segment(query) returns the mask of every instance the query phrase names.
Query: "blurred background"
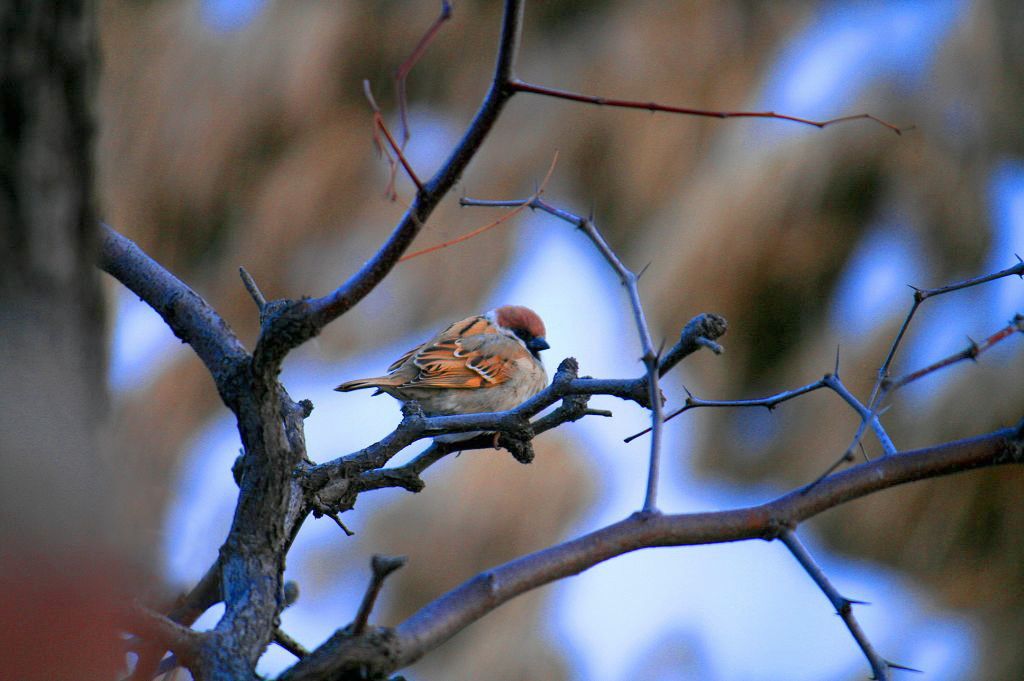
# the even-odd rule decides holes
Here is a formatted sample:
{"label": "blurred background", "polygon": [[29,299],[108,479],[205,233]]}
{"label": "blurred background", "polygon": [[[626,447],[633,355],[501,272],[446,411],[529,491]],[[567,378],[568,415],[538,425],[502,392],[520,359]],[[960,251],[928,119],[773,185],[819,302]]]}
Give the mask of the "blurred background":
{"label": "blurred background", "polygon": [[[458,197],[513,198],[529,196],[559,152],[546,198],[573,211],[590,213],[629,267],[649,266],[641,287],[655,339],[672,341],[689,317],[708,310],[728,317],[724,356],[703,353],[686,361],[666,385],[669,407],[681,405],[686,389],[709,400],[757,397],[814,381],[833,367],[839,346],[843,380],[864,400],[912,297],[907,283],[927,288],[1011,266],[1024,245],[1024,5],[1013,0],[765,3],[734,1],[604,3],[553,0],[528,5],[517,74],[527,81],[594,94],[718,110],[769,110],[818,119],[867,112],[909,129],[901,136],[864,120],[821,129],[773,120],[715,120],[599,108],[525,95],[515,97],[453,194],[437,210],[413,248],[438,244],[495,219],[498,213],[457,207]],[[437,14],[440,3],[235,0],[103,0],[98,23],[102,50],[97,151],[100,214],[209,300],[251,347],[258,318],[236,272],[244,264],[269,298],[324,294],[356,270],[388,235],[413,191],[400,177],[397,202],[385,197],[389,168],[375,153],[362,80],[368,78],[393,130],[398,129],[393,73]],[[822,595],[779,545],[753,544],[650,551],[624,557],[506,604],[407,671],[409,679],[859,679],[869,674],[866,663]],[[642,504],[647,441],[621,442],[645,424],[644,412],[616,400],[596,400],[616,418],[575,423],[539,438],[535,464],[522,467],[503,452],[470,452],[428,470],[425,492],[375,491],[344,518],[357,535],[348,539],[328,520],[306,522],[287,564],[303,595],[283,619],[283,628],[311,648],[353,617],[375,552],[409,555],[410,563],[389,582],[374,620],[392,625],[478,571],[625,516]],[[934,679],[1024,679],[1024,520],[1014,511],[1024,489],[1024,471],[1003,467],[900,488],[843,506],[803,525],[802,534],[844,595],[874,603],[857,613],[881,653]],[[293,397],[316,404],[306,427],[311,458],[324,461],[366,445],[394,428],[400,413],[393,400],[331,391],[342,380],[378,373],[396,356],[450,321],[508,302],[530,305],[549,323],[548,371],[567,355],[579,358],[583,374],[632,377],[642,370],[623,292],[580,235],[543,216],[524,215],[471,241],[404,263],[358,307],[290,357],[282,379]],[[203,366],[139,301],[108,279],[114,431],[132,481],[125,512],[138,520],[129,531],[169,590],[184,590],[207,569],[227,528],[236,492],[229,474],[239,437]],[[759,503],[820,474],[848,445],[858,419],[834,394],[815,393],[770,412],[696,410],[669,423],[662,511],[682,513]],[[409,78],[410,161],[424,178],[443,162],[487,90],[500,20],[500,3],[463,2]],[[1024,405],[1020,340],[1012,338],[980,359],[921,381],[897,396],[883,420],[900,449],[969,436],[1017,422]],[[1024,286],[1015,278],[927,302],[896,360],[897,373],[916,368],[991,334],[1024,306]],[[273,646],[260,669],[273,674],[291,660]]]}

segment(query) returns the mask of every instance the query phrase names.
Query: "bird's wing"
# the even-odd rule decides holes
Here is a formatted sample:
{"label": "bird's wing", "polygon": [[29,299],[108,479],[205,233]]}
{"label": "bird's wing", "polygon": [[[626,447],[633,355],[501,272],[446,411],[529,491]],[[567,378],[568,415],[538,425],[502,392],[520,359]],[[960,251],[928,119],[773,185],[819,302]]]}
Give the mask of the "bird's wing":
{"label": "bird's wing", "polygon": [[[444,388],[465,389],[489,387],[506,382],[512,376],[515,363],[526,351],[518,342],[501,334],[485,317],[471,317],[453,324],[436,337],[410,354],[405,360],[418,370],[403,386],[425,388]],[[403,362],[395,365],[396,370],[402,367]]]}
{"label": "bird's wing", "polygon": [[418,374],[404,385],[411,387],[438,388],[484,388],[504,383],[513,375],[515,356],[509,356],[509,345],[518,345],[515,341],[500,336],[489,335],[485,336],[471,336],[432,344],[422,349],[411,361],[419,370]]}

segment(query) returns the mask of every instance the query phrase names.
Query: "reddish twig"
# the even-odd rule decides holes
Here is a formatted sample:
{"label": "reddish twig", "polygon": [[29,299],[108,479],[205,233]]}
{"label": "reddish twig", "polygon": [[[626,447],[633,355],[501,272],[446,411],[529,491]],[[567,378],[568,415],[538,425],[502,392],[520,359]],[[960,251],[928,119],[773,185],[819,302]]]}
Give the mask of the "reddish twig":
{"label": "reddish twig", "polygon": [[1020,261],[1015,265],[997,272],[984,275],[947,285],[931,289],[920,289],[913,286],[914,292],[913,302],[878,372],[878,377],[868,404],[873,404],[883,381],[889,376],[889,372],[897,351],[916,312],[920,306],[927,299],[978,285],[1013,275],[1024,277],[1024,261]]}
{"label": "reddish twig", "polygon": [[364,80],[364,93],[373,110],[374,129],[373,136],[374,144],[387,158],[391,168],[388,186],[386,193],[393,200],[396,196],[395,186],[396,172],[395,162],[380,139],[378,132],[382,132],[392,150],[419,192],[424,191],[424,185],[415,172],[399,146],[389,131],[378,106],[373,96],[368,80]]}
{"label": "reddish twig", "polygon": [[905,130],[868,113],[850,115],[819,121],[768,111],[761,112],[739,111],[715,111],[668,105],[652,102],[646,102],[587,95],[528,83],[515,78],[509,85],[513,91],[524,92],[595,105],[677,114],[724,119],[729,118],[765,118],[783,120],[823,128],[834,124],[856,120],[870,120],[900,135]]}
{"label": "reddish twig", "polygon": [[443,0],[440,14],[423,35],[411,53],[398,68],[395,75],[396,93],[402,129],[402,149],[404,149],[410,138],[407,112],[406,79],[409,73],[423,55],[438,34],[443,24],[452,17],[452,9],[450,4],[447,0]]}
{"label": "reddish twig", "polygon": [[910,383],[942,369],[965,360],[974,360],[981,354],[1003,340],[1018,332],[1024,333],[1024,315],[1017,313],[1006,326],[979,343],[972,340],[965,349],[933,363],[925,367],[893,379],[882,380],[881,397]]}
{"label": "reddish twig", "polygon": [[520,213],[529,206],[532,201],[538,198],[543,194],[545,187],[552,175],[558,160],[558,152],[556,151],[548,171],[540,185],[533,195],[511,210],[490,223],[475,229],[456,238],[437,245],[407,254],[397,262],[404,262],[420,256],[434,252],[471,239],[502,224]]}

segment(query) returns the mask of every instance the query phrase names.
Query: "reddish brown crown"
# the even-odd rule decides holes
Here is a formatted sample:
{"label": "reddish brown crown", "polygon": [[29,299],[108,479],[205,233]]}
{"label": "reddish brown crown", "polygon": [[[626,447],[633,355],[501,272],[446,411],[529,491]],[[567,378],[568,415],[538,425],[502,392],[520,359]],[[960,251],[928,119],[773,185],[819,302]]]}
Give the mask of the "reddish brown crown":
{"label": "reddish brown crown", "polygon": [[520,329],[537,338],[544,338],[546,334],[544,323],[536,313],[527,307],[515,305],[505,305],[495,309],[495,319],[499,325],[509,329]]}

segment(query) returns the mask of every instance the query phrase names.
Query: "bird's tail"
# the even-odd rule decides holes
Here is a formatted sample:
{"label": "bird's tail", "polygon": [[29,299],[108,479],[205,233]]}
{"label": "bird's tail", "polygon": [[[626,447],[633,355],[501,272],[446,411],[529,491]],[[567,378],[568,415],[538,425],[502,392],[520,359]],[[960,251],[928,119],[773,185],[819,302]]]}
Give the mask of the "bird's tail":
{"label": "bird's tail", "polygon": [[347,392],[361,389],[372,388],[377,388],[379,393],[382,387],[393,386],[396,382],[388,376],[352,380],[339,385],[333,390],[341,392]]}

